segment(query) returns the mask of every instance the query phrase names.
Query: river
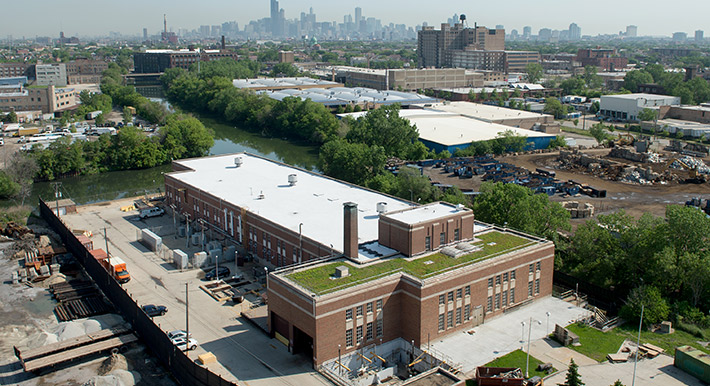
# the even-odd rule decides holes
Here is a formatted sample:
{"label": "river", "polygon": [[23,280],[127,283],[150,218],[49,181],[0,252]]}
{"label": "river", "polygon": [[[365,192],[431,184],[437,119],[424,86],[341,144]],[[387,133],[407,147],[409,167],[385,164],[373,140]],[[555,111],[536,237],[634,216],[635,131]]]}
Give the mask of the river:
{"label": "river", "polygon": [[[154,168],[137,170],[110,172],[94,175],[70,177],[61,179],[55,182],[61,182],[62,198],[70,198],[78,204],[85,204],[111,200],[161,191],[164,187],[162,174],[171,170],[171,165],[164,165]],[[215,144],[210,150],[210,155],[215,155],[242,152],[248,152],[309,170],[316,170],[318,148],[314,146],[295,144],[282,139],[274,138],[265,138],[256,133],[221,123],[211,118],[199,117],[204,125],[214,131],[215,137]],[[34,184],[31,196],[25,201],[33,206],[40,196],[48,201],[54,199],[54,185],[50,182],[40,182]],[[0,202],[0,206],[11,205],[15,202]]]}

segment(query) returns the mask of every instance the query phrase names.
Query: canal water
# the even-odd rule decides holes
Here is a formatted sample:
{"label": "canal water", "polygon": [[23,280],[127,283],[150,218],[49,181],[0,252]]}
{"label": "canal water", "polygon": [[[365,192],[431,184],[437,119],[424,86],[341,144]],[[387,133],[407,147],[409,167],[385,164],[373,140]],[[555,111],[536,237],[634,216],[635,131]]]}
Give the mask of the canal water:
{"label": "canal water", "polygon": [[[57,181],[61,183],[62,198],[70,198],[78,204],[86,204],[123,198],[161,191],[164,187],[162,174],[171,171],[171,165],[164,165],[155,168],[125,171],[111,172],[94,175],[80,176],[64,178]],[[221,123],[213,119],[201,117],[203,124],[214,131],[216,141],[210,151],[211,155],[227,154],[241,152],[248,152],[309,170],[316,170],[318,151],[317,146],[296,144],[277,138],[266,138],[256,133],[237,127]],[[32,205],[36,204],[38,197],[52,201],[55,197],[55,188],[52,182],[40,182],[34,184],[32,193],[25,203]],[[16,202],[0,202],[0,206],[14,205]]]}

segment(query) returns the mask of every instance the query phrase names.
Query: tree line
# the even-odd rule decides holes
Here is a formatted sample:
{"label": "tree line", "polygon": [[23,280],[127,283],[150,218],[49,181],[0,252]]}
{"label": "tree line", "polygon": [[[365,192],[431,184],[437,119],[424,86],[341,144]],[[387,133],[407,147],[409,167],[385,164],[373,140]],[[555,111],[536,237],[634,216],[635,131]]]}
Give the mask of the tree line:
{"label": "tree line", "polygon": [[628,72],[624,78],[624,84],[623,88],[633,93],[637,92],[640,84],[656,83],[664,90],[666,94],[681,97],[681,104],[697,104],[710,101],[710,85],[706,80],[701,77],[695,77],[686,81],[684,73],[667,72],[663,66],[659,64],[649,64],[642,69]]}

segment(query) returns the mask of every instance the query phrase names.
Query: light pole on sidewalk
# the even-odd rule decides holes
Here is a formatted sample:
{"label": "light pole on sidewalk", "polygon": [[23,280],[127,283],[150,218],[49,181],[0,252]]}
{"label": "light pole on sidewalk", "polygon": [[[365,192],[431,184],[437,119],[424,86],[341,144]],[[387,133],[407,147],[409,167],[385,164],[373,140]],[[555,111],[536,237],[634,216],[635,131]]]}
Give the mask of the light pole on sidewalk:
{"label": "light pole on sidewalk", "polygon": [[[526,365],[525,378],[527,379],[529,376],[528,372],[529,368],[530,349],[531,339],[531,329],[533,321],[532,317],[530,317],[529,323],[528,340],[527,344],[528,342],[526,361]],[[541,326],[542,322],[538,320],[535,321]]]}

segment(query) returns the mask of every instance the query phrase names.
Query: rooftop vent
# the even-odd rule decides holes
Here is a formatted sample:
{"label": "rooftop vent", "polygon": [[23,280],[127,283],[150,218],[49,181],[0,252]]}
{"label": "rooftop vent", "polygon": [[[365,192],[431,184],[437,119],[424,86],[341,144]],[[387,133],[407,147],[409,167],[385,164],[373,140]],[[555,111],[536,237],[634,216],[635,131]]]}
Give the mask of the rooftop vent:
{"label": "rooftop vent", "polygon": [[243,162],[242,157],[235,157],[234,159],[234,163],[235,167],[239,167],[241,166]]}
{"label": "rooftop vent", "polygon": [[262,200],[265,198],[265,194],[264,196],[263,191],[261,191],[259,195],[258,194],[257,199]]}
{"label": "rooftop vent", "polygon": [[376,206],[376,210],[378,214],[383,214],[387,212],[387,203],[385,202],[378,202]]}
{"label": "rooftop vent", "polygon": [[343,278],[349,276],[349,271],[348,267],[343,265],[344,266],[340,266],[336,267],[334,277],[337,278]]}
{"label": "rooftop vent", "polygon": [[297,175],[295,174],[289,174],[288,177],[288,182],[290,186],[292,186],[296,185],[297,181]]}
{"label": "rooftop vent", "polygon": [[456,208],[458,211],[462,211],[465,210],[465,206],[462,204],[458,204],[457,203]]}

